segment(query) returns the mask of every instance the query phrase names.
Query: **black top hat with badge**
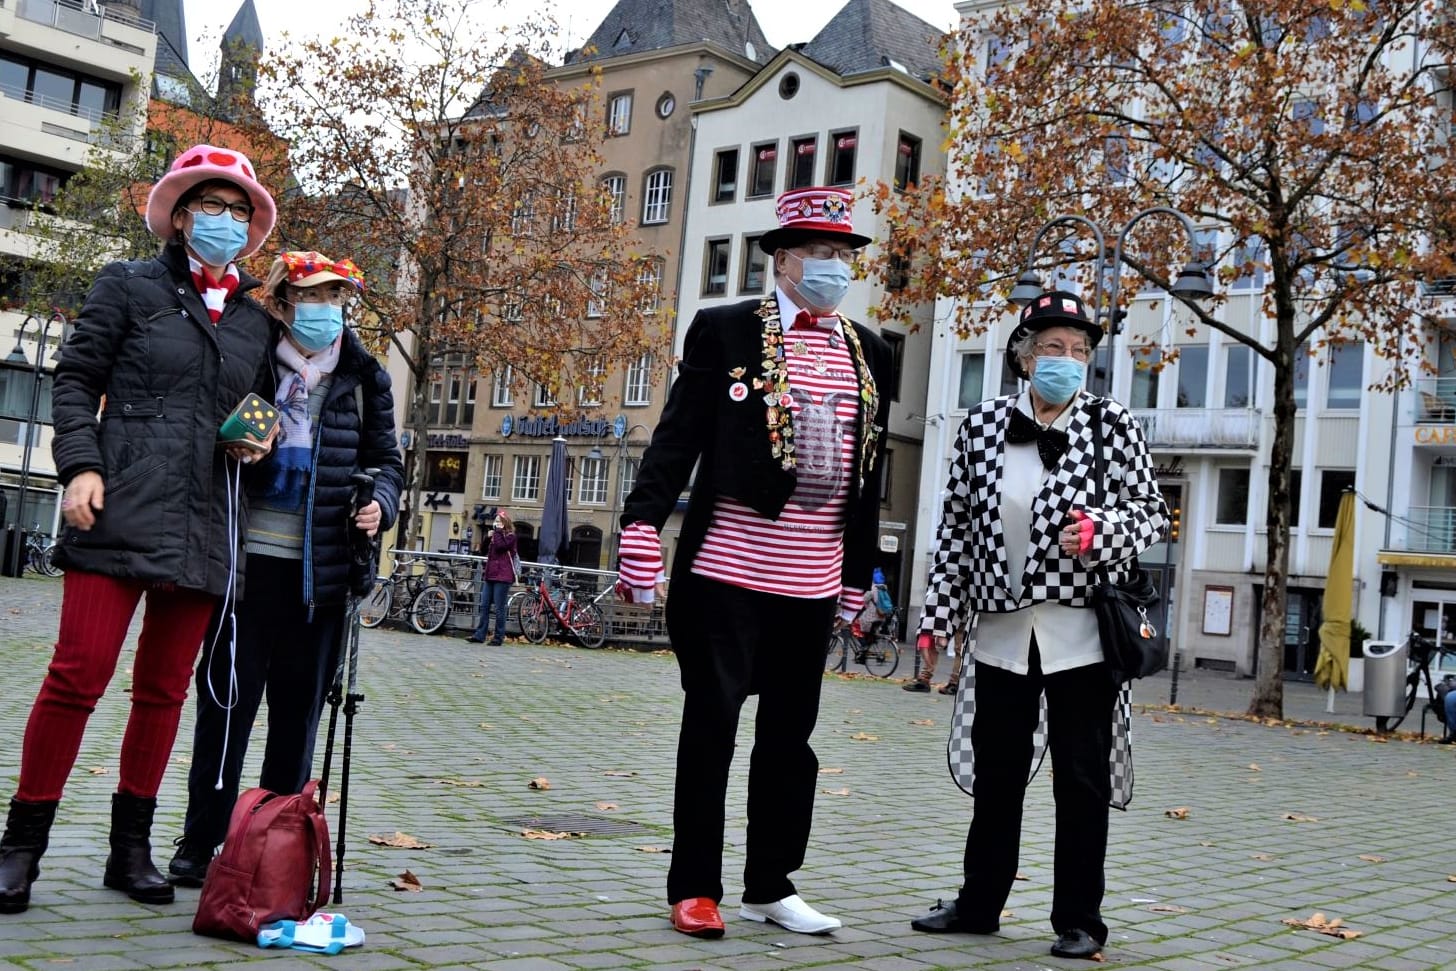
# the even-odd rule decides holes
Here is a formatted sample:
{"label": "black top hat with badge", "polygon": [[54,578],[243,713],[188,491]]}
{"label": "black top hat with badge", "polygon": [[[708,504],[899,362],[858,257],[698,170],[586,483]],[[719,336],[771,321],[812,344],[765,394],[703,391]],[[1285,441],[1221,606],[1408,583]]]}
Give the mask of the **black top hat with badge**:
{"label": "black top hat with badge", "polygon": [[1055,326],[1073,327],[1085,333],[1091,347],[1095,348],[1103,336],[1103,329],[1092,320],[1082,299],[1076,294],[1066,291],[1052,291],[1038,297],[1021,309],[1019,321],[1008,337],[1006,355],[1007,365],[1015,376],[1025,381],[1030,378],[1012,349],[1015,344],[1027,336]]}

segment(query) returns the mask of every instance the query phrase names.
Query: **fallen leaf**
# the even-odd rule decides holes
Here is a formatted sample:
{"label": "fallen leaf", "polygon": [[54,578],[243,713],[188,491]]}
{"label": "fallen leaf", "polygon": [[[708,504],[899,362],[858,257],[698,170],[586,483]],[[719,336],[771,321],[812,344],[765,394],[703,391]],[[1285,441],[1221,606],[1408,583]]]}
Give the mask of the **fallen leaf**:
{"label": "fallen leaf", "polygon": [[97,766],[89,769],[89,774],[95,776],[99,776],[107,774],[108,770],[105,766]]}
{"label": "fallen leaf", "polygon": [[1215,845],[1213,841],[1205,840],[1199,841],[1199,845],[1203,847],[1211,847]]}
{"label": "fallen leaf", "polygon": [[1283,820],[1297,822],[1318,822],[1319,818],[1298,813],[1286,813],[1281,817]]}
{"label": "fallen leaf", "polygon": [[1293,918],[1283,918],[1283,924],[1305,929],[1314,930],[1322,934],[1339,938],[1343,940],[1350,940],[1362,936],[1363,932],[1358,931],[1344,927],[1342,919],[1328,920],[1323,913],[1316,912],[1309,918],[1303,921]]}
{"label": "fallen leaf", "polygon": [[438,784],[457,787],[477,788],[483,786],[483,782],[476,780],[467,780],[458,778],[448,777],[435,780]]}
{"label": "fallen leaf", "polygon": [[636,771],[614,770],[609,770],[603,773],[604,777],[633,777],[637,775]]}
{"label": "fallen leaf", "polygon": [[1265,862],[1273,860],[1275,856],[1266,853],[1253,854],[1251,858],[1258,861]]}
{"label": "fallen leaf", "polygon": [[1261,771],[1260,766],[1256,763],[1251,763],[1248,767],[1249,770],[1257,772]]}
{"label": "fallen leaf", "polygon": [[1189,807],[1183,806],[1165,810],[1164,814],[1166,817],[1178,820],[1185,820],[1189,818],[1190,811]]}
{"label": "fallen leaf", "polygon": [[829,795],[840,796],[847,796],[851,793],[848,787],[844,787],[839,789],[822,789],[821,793]]}
{"label": "fallen leaf", "polygon": [[878,736],[863,732],[859,732],[850,736],[850,739],[856,741],[879,741]]}
{"label": "fallen leaf", "polygon": [[1180,914],[1189,912],[1189,908],[1168,904],[1160,904],[1148,907],[1148,911],[1162,913],[1176,913]]}
{"label": "fallen leaf", "polygon": [[1007,909],[1003,909],[1000,915],[1001,919],[1011,918],[1015,916],[1013,911]]}
{"label": "fallen leaf", "polygon": [[575,838],[586,835],[582,833],[564,832],[557,832],[533,829],[523,829],[520,835],[526,839],[539,840],[562,840]]}
{"label": "fallen leaf", "polygon": [[494,725],[490,723],[483,722],[479,723],[478,727],[482,729],[489,730],[493,729]]}
{"label": "fallen leaf", "polygon": [[191,765],[192,759],[187,756],[178,756],[173,759],[173,763],[181,765]]}
{"label": "fallen leaf", "polygon": [[619,808],[618,804],[606,801],[599,801],[595,803],[595,808],[600,811],[611,811]]}
{"label": "fallen leaf", "polygon": [[338,803],[341,799],[341,795],[337,792],[333,792],[328,795],[326,802],[329,804]]}
{"label": "fallen leaf", "polygon": [[527,784],[530,789],[543,791],[551,789],[551,785],[548,779],[544,777],[536,777]]}
{"label": "fallen leaf", "polygon": [[1448,875],[1447,882],[1456,883],[1456,875]]}
{"label": "fallen leaf", "polygon": [[381,745],[381,749],[386,750],[393,750],[397,748],[396,743],[385,743]]}
{"label": "fallen leaf", "polygon": [[1372,863],[1382,863],[1387,861],[1387,858],[1378,855],[1370,854],[1363,854],[1358,857],[1361,861]]}
{"label": "fallen leaf", "polygon": [[1025,873],[1017,872],[1014,877],[1015,880],[1024,881],[1028,881],[1029,877]]}
{"label": "fallen leaf", "polygon": [[391,887],[397,891],[415,892],[417,893],[422,891],[422,885],[416,876],[410,870],[406,870],[390,881]]}
{"label": "fallen leaf", "polygon": [[639,846],[634,848],[639,852],[650,853],[669,853],[672,851],[666,848],[655,846]]}
{"label": "fallen leaf", "polygon": [[917,719],[911,721],[910,724],[920,726],[934,726],[935,724],[933,719]]}
{"label": "fallen leaf", "polygon": [[372,844],[399,848],[418,849],[432,848],[433,844],[425,843],[406,833],[396,831],[392,837],[371,834],[367,840]]}
{"label": "fallen leaf", "polygon": [[835,767],[829,768],[821,768],[818,770],[820,775],[838,775],[843,774],[844,770],[843,768]]}

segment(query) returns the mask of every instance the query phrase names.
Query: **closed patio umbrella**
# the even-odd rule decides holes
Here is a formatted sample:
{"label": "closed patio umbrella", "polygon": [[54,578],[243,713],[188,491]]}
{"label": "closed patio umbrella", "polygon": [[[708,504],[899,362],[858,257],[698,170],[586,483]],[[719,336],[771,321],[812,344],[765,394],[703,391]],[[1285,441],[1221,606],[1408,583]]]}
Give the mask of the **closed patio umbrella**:
{"label": "closed patio umbrella", "polygon": [[546,480],[541,527],[538,534],[538,559],[541,563],[554,564],[559,562],[559,552],[566,542],[567,532],[566,466],[567,460],[565,437],[558,436],[553,439]]}
{"label": "closed patio umbrella", "polygon": [[1342,495],[1338,509],[1328,574],[1322,604],[1323,620],[1319,629],[1321,647],[1314,672],[1314,680],[1317,685],[1329,689],[1331,706],[1334,690],[1346,690],[1348,682],[1352,612],[1354,556],[1354,493],[1347,491]]}

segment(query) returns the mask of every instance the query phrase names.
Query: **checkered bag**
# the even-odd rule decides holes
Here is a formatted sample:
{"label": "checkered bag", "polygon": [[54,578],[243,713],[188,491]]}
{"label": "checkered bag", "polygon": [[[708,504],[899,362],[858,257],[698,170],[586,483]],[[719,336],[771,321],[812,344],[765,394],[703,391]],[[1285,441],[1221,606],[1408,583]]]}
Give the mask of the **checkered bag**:
{"label": "checkered bag", "polygon": [[[974,761],[971,740],[971,729],[975,713],[975,665],[973,657],[967,656],[963,663],[961,681],[956,697],[947,749],[948,765],[953,781],[968,795],[973,795]],[[1109,806],[1124,811],[1132,801],[1134,778],[1131,733],[1131,691],[1129,682],[1120,686],[1112,717],[1112,742],[1109,766],[1111,789]],[[1044,693],[1039,700],[1038,723],[1033,735],[1033,759],[1028,783],[1038,772],[1047,751],[1047,706]]]}

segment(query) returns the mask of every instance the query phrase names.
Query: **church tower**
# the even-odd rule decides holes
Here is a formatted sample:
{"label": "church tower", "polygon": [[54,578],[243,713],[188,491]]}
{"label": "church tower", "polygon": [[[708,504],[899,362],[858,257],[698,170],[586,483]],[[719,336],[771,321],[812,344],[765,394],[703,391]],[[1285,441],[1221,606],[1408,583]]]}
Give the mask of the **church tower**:
{"label": "church tower", "polygon": [[218,104],[224,117],[237,121],[253,118],[257,113],[255,94],[259,62],[263,48],[263,37],[253,0],[244,0],[222,38],[217,98]]}

